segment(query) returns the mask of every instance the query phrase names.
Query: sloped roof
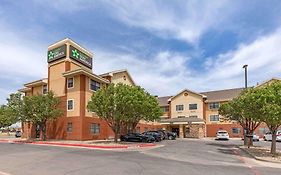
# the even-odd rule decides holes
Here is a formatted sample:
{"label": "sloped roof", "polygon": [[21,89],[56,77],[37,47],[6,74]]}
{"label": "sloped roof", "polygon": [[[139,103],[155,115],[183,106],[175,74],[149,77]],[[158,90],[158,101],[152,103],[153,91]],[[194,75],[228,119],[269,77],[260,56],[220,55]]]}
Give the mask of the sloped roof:
{"label": "sloped roof", "polygon": [[185,92],[190,92],[197,95],[203,97],[201,98],[206,98],[206,96],[204,94],[200,93],[198,93],[194,91],[187,89],[185,89],[183,90],[174,96],[172,96],[170,100]]}
{"label": "sloped roof", "polygon": [[120,70],[116,70],[109,72],[104,73],[99,75],[99,76],[104,77],[109,76],[113,76],[113,74],[122,73],[122,72],[126,72],[133,83],[135,86],[136,84],[133,79],[131,75],[130,74],[127,69],[122,69]]}
{"label": "sloped roof", "polygon": [[244,88],[234,88],[232,89],[218,90],[214,91],[202,92],[199,94],[203,94],[207,96],[207,98],[206,102],[210,102],[223,101],[227,101],[231,100],[239,95]]}
{"label": "sloped roof", "polygon": [[158,97],[157,99],[160,106],[168,106],[168,103],[169,99],[173,96],[166,96],[162,97]]}

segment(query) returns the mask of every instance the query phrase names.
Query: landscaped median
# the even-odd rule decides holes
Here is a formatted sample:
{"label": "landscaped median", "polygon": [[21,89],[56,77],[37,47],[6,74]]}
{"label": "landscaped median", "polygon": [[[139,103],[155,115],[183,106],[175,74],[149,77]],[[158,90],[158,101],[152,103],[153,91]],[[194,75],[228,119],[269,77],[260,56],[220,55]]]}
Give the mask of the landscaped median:
{"label": "landscaped median", "polygon": [[256,146],[249,148],[245,146],[240,146],[239,148],[257,160],[276,163],[281,163],[281,152],[279,151],[277,151],[276,156],[273,157],[271,153],[270,154],[270,149],[262,147],[258,147]]}
{"label": "landscaped median", "polygon": [[147,148],[151,148],[158,147],[161,145],[157,145],[153,143],[122,143],[124,142],[117,143],[110,141],[60,141],[56,140],[52,141],[45,141],[25,140],[14,140],[2,139],[0,142],[9,143],[23,144],[42,145],[49,146],[68,147],[73,147],[82,148],[95,149],[114,150],[123,150],[130,149]]}

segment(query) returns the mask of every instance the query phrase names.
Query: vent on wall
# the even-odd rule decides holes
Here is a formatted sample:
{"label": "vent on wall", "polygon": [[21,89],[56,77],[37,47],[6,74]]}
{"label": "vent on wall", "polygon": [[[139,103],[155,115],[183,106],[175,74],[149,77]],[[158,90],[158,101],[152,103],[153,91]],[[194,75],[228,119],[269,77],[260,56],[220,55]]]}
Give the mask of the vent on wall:
{"label": "vent on wall", "polygon": [[188,96],[188,93],[184,93],[184,96]]}

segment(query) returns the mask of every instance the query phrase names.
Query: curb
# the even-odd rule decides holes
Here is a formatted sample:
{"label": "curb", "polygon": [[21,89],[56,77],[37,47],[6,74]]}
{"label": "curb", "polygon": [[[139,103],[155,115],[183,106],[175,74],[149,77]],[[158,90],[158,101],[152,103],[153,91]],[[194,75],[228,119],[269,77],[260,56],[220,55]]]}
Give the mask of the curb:
{"label": "curb", "polygon": [[272,163],[281,163],[281,161],[275,160],[270,160],[264,159],[260,157],[258,157],[253,154],[247,150],[243,148],[239,147],[238,148],[244,152],[249,155],[253,158],[260,161]]}
{"label": "curb", "polygon": [[77,144],[61,143],[51,142],[35,141],[37,142],[32,141],[16,140],[0,140],[0,142],[4,143],[8,143],[25,144],[40,145],[53,146],[70,147],[86,148],[95,149],[121,149],[136,148],[140,148],[153,147],[158,146],[155,144],[139,144],[130,146],[126,145],[113,146],[99,145],[95,145],[81,144]]}

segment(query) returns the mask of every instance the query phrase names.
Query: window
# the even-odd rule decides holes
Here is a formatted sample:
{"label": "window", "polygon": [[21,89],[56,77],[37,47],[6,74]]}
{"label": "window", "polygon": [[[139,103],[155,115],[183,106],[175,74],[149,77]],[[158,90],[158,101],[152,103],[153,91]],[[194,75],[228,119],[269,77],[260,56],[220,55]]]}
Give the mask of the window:
{"label": "window", "polygon": [[216,121],[214,122],[219,121],[219,115],[210,115],[210,121]]}
{"label": "window", "polygon": [[148,128],[146,127],[144,127],[144,132],[148,131]]}
{"label": "window", "polygon": [[67,88],[73,88],[74,86],[74,78],[68,78],[67,81]]}
{"label": "window", "polygon": [[47,94],[48,90],[48,89],[47,85],[43,85],[43,94]]}
{"label": "window", "polygon": [[74,109],[74,100],[70,99],[72,100],[68,100],[67,103],[67,110],[69,111]]}
{"label": "window", "polygon": [[196,110],[197,108],[197,104],[189,104],[189,110]]}
{"label": "window", "polygon": [[268,130],[265,128],[259,128],[259,133],[261,134],[265,134]]}
{"label": "window", "polygon": [[90,127],[90,130],[92,134],[99,134],[100,132],[100,124],[96,123],[92,123]]}
{"label": "window", "polygon": [[240,132],[240,128],[232,128],[232,133],[235,134],[239,134]]}
{"label": "window", "polygon": [[94,91],[98,91],[96,90],[100,89],[100,83],[91,79],[90,82],[90,90]]}
{"label": "window", "polygon": [[185,116],[178,116],[178,118],[185,118]]}
{"label": "window", "polygon": [[184,105],[176,105],[176,111],[183,111],[184,109]]}
{"label": "window", "polygon": [[219,102],[212,102],[214,103],[209,103],[209,109],[218,109],[219,107]]}
{"label": "window", "polygon": [[161,107],[161,108],[164,113],[169,111],[169,106],[165,106]]}
{"label": "window", "polygon": [[67,132],[72,132],[73,131],[73,127],[72,122],[68,122],[67,125]]}

